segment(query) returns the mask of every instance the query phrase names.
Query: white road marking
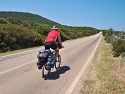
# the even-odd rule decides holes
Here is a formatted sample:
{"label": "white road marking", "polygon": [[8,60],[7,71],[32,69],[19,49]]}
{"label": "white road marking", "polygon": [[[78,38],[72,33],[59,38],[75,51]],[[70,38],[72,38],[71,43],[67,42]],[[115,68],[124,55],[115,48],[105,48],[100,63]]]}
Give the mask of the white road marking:
{"label": "white road marking", "polygon": [[[97,47],[98,47],[99,43],[100,42],[102,37],[101,37],[99,42],[98,43],[98,44],[94,50],[89,58],[81,70],[72,83],[65,94],[71,94],[78,81],[80,78],[86,67],[91,60],[91,59],[95,52]],[[2,72],[0,74],[1,75],[11,71],[19,68],[29,64],[37,61],[37,59],[32,61],[31,61],[27,63],[21,65],[10,69]],[[80,43],[82,42],[78,42],[78,43],[72,46],[70,46],[64,49],[67,49],[74,46],[79,44]],[[19,53],[23,53],[25,52],[21,52]],[[18,52],[17,54],[19,54]],[[12,55],[14,55],[13,53]],[[39,48],[38,47],[38,49],[39,49]],[[35,48],[35,50],[36,50],[36,49]],[[31,50],[30,49],[30,51],[31,51]],[[4,57],[4,56],[3,55],[3,57]]]}
{"label": "white road marking", "polygon": [[38,60],[35,60],[31,61],[27,63],[21,65],[13,68],[0,73],[0,75],[4,74],[11,71],[24,66],[37,61]]}
{"label": "white road marking", "polygon": [[40,49],[42,48],[36,48],[38,49],[34,49],[26,51],[16,53],[3,56],[0,56],[0,58],[3,58],[4,57],[16,55],[28,52]]}
{"label": "white road marking", "polygon": [[[6,73],[16,69],[37,61],[37,59],[24,64],[13,68],[0,73],[0,75],[7,73]],[[74,44],[74,45],[64,49],[67,49],[69,48],[75,46]],[[80,43],[76,44],[77,45]],[[81,43],[81,42],[80,42]],[[22,53],[23,53],[23,52]]]}
{"label": "white road marking", "polygon": [[[32,51],[40,49],[44,49],[44,46],[41,46],[41,48],[34,49],[26,51],[16,53],[3,56],[0,56],[0,58],[4,58],[8,56],[18,55],[21,54]],[[72,46],[70,46],[67,48],[65,49],[67,49],[76,45],[78,45],[76,44]],[[79,43],[77,44],[81,43],[83,42],[77,42]],[[89,36],[92,37],[94,36]],[[76,41],[78,40],[73,40]],[[86,38],[88,38],[87,36]]]}
{"label": "white road marking", "polygon": [[80,71],[72,83],[68,89],[65,94],[71,94],[73,91],[76,85],[79,80],[85,69],[89,63],[89,61],[90,63],[94,55],[99,44],[102,38],[102,35],[98,43],[92,53],[89,58],[86,62],[85,64]]}
{"label": "white road marking", "polygon": [[[37,59],[24,64],[13,68],[0,73],[0,75],[4,74],[11,71],[24,66],[37,61],[37,60]],[[80,42],[72,46],[70,46],[64,49],[67,49],[74,46],[79,44],[79,43],[83,43],[81,42]],[[25,52],[21,52],[19,53],[23,53]],[[13,53],[12,55],[14,55]]]}

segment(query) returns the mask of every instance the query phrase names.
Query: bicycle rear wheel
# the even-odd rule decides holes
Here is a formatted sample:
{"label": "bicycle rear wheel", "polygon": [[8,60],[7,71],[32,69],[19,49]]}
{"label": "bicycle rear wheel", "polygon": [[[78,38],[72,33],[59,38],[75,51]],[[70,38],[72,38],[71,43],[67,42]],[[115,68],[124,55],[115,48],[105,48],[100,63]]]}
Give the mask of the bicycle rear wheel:
{"label": "bicycle rear wheel", "polygon": [[46,70],[45,66],[43,66],[42,69],[42,77],[46,79],[46,77],[47,79],[51,70],[50,68],[50,70]]}
{"label": "bicycle rear wheel", "polygon": [[58,55],[57,60],[55,63],[55,67],[57,71],[60,67],[61,63],[61,57],[62,56]]}

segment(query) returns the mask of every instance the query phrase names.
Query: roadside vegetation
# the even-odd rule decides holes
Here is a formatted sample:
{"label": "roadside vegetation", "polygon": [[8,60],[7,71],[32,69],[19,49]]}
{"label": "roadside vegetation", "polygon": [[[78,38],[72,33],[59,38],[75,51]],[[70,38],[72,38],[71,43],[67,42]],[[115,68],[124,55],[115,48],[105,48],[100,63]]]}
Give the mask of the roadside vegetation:
{"label": "roadside vegetation", "polygon": [[[110,31],[105,33],[105,37],[103,37],[94,60],[94,63],[92,67],[91,76],[87,78],[89,79],[83,81],[83,87],[81,91],[81,94],[125,94],[125,53],[124,55],[125,49],[124,51],[125,44],[123,48],[124,41],[123,43],[124,38],[121,38],[121,36],[124,37],[124,36],[123,32],[116,32],[118,34],[114,35],[114,33],[116,33],[111,31],[113,30],[108,30]],[[122,42],[120,41],[121,39],[122,41]],[[115,35],[115,39],[114,37]]]}
{"label": "roadside vegetation", "polygon": [[62,25],[60,24],[45,18],[35,14],[20,12],[12,12],[0,11],[0,53],[11,51],[28,48],[34,47],[41,46],[44,44],[44,41],[49,31],[51,30],[52,26],[53,25],[57,25],[61,34],[62,41],[64,41],[72,39],[80,38],[96,34],[101,31],[97,29],[92,27],[82,27],[68,26]]}
{"label": "roadside vegetation", "polygon": [[112,28],[108,30],[99,30],[95,28],[91,27],[85,27],[87,26],[82,27],[68,26],[62,25],[58,23],[45,18],[35,14],[20,12],[9,12],[1,11],[0,14],[0,53],[21,51],[21,49],[31,48],[32,50],[32,47],[38,47],[42,46],[46,36],[51,29],[52,25],[57,25],[61,34],[62,41],[64,41],[72,39],[80,38],[93,35],[98,33],[98,32],[102,31],[104,36],[102,40],[98,49],[98,53],[97,53],[95,58],[95,62],[93,65],[93,69],[91,73],[92,74],[90,78],[88,78],[88,80],[83,81],[83,89],[81,90],[81,94],[125,94],[125,32],[119,31],[114,31]]}

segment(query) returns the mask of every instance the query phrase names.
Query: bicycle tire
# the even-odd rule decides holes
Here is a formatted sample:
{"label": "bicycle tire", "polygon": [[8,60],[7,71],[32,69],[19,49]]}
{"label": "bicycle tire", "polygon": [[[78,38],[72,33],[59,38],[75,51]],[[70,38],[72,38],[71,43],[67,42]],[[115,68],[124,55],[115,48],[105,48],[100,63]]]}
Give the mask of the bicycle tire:
{"label": "bicycle tire", "polygon": [[43,66],[42,69],[42,77],[46,79],[47,78],[48,78],[51,70],[46,70],[45,66]]}
{"label": "bicycle tire", "polygon": [[62,56],[58,55],[57,60],[55,63],[55,68],[57,71],[60,67],[61,63],[61,57]]}

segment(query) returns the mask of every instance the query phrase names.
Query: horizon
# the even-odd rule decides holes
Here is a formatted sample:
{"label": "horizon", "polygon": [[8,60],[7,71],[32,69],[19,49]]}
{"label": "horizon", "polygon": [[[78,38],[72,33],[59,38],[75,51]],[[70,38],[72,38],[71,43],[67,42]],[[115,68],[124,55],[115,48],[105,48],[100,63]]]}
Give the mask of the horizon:
{"label": "horizon", "polygon": [[[34,15],[38,15],[44,18],[46,17],[44,17],[38,14],[34,14],[29,12],[15,11],[0,11],[1,12],[16,12],[25,13],[29,13]],[[115,30],[113,28],[105,29],[98,29],[99,28],[91,27],[93,28],[100,30],[107,30],[112,29]],[[70,26],[72,27],[89,27],[91,26]],[[48,19],[49,18],[45,18],[49,20],[51,21],[53,20]],[[63,25],[65,26],[69,26],[70,25]],[[60,24],[60,23],[56,22],[56,23]],[[56,21],[52,21],[54,22]],[[64,24],[61,24],[62,25]],[[118,30],[117,29],[117,31],[118,31]]]}
{"label": "horizon", "polygon": [[41,0],[33,1],[28,0],[24,1],[25,0],[20,1],[16,1],[16,0],[11,1],[3,0],[5,1],[0,1],[1,4],[0,11],[10,11],[21,12],[25,12],[29,13],[36,14],[45,18],[63,25],[70,26],[83,26],[97,28],[95,29],[107,30],[111,28],[113,28],[113,30],[120,31],[125,31],[125,14],[124,10],[125,8],[124,3],[125,5],[125,0],[118,0],[120,1],[114,0],[107,0],[103,1],[97,0],[88,0],[70,1],[65,1],[67,0],[60,1],[56,0],[50,1]]}

